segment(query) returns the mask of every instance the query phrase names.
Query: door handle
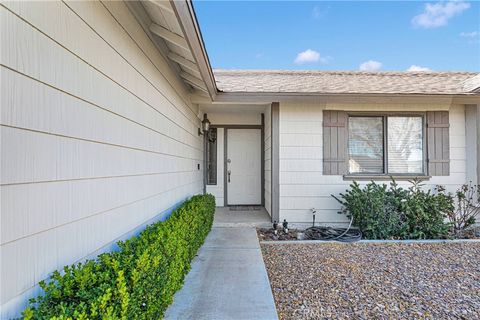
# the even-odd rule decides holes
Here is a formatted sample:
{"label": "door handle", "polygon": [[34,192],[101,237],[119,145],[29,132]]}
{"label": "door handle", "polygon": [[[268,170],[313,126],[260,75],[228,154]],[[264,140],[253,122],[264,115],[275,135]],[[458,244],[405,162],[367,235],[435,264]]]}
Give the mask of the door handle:
{"label": "door handle", "polygon": [[230,184],[230,180],[231,170],[228,170],[227,173],[228,181]]}

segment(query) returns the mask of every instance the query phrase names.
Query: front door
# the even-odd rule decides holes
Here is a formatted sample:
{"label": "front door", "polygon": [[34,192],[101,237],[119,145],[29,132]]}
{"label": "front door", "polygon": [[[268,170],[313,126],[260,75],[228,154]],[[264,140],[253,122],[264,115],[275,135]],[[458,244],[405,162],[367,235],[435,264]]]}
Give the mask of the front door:
{"label": "front door", "polygon": [[261,205],[261,129],[227,129],[227,161],[226,166],[227,176],[227,205]]}

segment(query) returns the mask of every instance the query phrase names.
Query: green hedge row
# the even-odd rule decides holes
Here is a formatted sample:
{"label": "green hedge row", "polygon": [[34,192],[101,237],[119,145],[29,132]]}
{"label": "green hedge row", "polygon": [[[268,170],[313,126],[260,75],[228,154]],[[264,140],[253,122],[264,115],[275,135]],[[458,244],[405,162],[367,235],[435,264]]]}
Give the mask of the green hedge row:
{"label": "green hedge row", "polygon": [[31,300],[30,305],[23,313],[24,319],[160,319],[173,299],[173,295],[182,286],[184,277],[190,269],[190,263],[211,229],[215,208],[215,201],[213,195],[193,196],[174,211],[169,219],[149,225],[140,235],[119,243],[120,251],[102,254],[96,259],[65,267],[62,273],[55,271],[48,282],[39,282],[45,294]]}

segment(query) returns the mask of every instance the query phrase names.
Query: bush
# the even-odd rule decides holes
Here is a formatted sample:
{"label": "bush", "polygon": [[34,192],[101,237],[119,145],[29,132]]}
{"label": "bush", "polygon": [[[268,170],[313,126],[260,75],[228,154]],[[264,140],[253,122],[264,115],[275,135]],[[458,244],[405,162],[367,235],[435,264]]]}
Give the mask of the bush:
{"label": "bush", "polygon": [[182,286],[184,277],[189,270],[191,261],[211,229],[215,208],[215,201],[213,195],[193,196],[173,212],[168,220],[150,225],[138,236],[119,243],[120,251],[102,254],[95,260],[87,260],[86,262],[64,267],[63,273],[55,271],[48,282],[39,282],[45,294],[30,301],[30,305],[23,313],[24,319],[160,319],[172,301],[174,293]]}
{"label": "bush", "polygon": [[457,237],[462,237],[465,233],[465,231],[476,223],[476,218],[480,213],[480,188],[478,185],[474,185],[471,183],[462,185],[455,193],[456,205],[456,209],[451,211],[448,216],[449,220],[452,225],[452,232]]}
{"label": "bush", "polygon": [[364,238],[371,239],[424,239],[447,238],[451,226],[444,222],[449,212],[453,211],[453,197],[445,192],[443,188],[438,186],[433,194],[430,190],[423,191],[418,180],[410,181],[411,185],[408,189],[401,188],[393,179],[389,187],[385,184],[369,183],[363,188],[355,181],[350,185],[351,189],[338,197],[332,196],[343,205],[343,211],[349,218],[353,218],[353,224],[361,230]]}

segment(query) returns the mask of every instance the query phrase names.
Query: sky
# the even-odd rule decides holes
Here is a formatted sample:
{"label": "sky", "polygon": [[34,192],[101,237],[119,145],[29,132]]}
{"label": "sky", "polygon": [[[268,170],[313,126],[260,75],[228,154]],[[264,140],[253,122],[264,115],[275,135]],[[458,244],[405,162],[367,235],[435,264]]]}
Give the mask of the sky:
{"label": "sky", "polygon": [[480,1],[434,1],[430,2],[410,1],[294,1],[217,1],[195,0],[194,7],[212,67],[226,69],[276,69],[309,70],[420,71],[480,71]]}

